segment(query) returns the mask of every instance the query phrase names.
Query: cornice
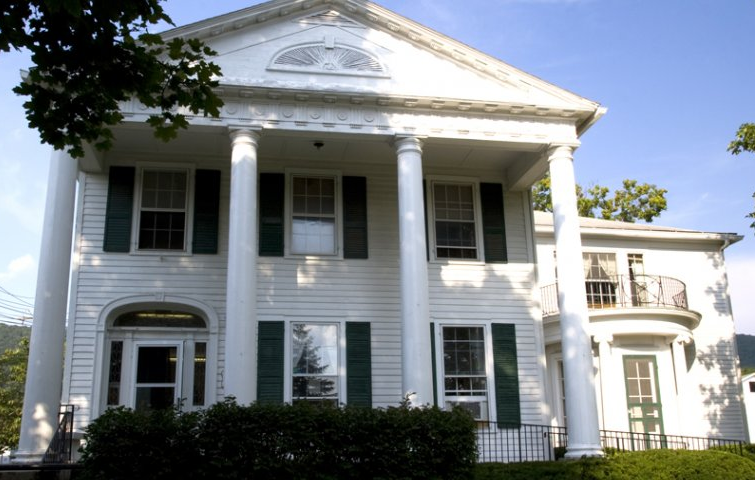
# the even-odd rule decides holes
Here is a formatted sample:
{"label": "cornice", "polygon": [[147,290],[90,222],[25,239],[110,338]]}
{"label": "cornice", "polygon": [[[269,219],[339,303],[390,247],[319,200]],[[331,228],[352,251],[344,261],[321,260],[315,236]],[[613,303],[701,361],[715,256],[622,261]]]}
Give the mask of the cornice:
{"label": "cornice", "polygon": [[[386,135],[409,134],[440,138],[512,142],[542,145],[574,139],[576,118],[564,116],[546,116],[520,109],[497,108],[495,112],[487,111],[482,107],[474,109],[452,105],[436,108],[432,99],[409,99],[386,97],[369,97],[361,95],[340,95],[309,92],[271,91],[241,90],[238,95],[230,96],[222,91],[225,104],[218,118],[206,117],[182,110],[191,124],[219,127],[235,127],[252,126],[256,128],[340,133],[347,134],[356,133]],[[159,112],[134,100],[120,104],[126,122],[142,122],[150,115]]]}

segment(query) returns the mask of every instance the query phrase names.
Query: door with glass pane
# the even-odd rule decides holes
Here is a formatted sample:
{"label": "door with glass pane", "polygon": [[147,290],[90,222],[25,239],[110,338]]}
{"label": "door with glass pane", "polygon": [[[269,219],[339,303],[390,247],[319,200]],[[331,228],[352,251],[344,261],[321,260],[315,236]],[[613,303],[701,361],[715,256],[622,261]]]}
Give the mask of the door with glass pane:
{"label": "door with glass pane", "polygon": [[134,404],[135,410],[140,411],[169,408],[177,404],[179,394],[178,382],[181,377],[181,344],[165,345],[142,344],[137,346],[134,392],[135,397]]}
{"label": "door with glass pane", "polygon": [[[663,435],[662,406],[660,396],[656,361],[654,356],[624,356],[625,377],[630,431],[634,433]],[[643,440],[648,448],[647,442],[658,442],[658,437],[645,436]]]}

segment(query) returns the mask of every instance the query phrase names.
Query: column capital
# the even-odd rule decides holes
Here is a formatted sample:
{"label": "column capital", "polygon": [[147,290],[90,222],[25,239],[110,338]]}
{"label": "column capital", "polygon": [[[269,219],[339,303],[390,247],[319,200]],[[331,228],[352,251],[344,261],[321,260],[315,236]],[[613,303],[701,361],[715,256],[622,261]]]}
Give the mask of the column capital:
{"label": "column capital", "polygon": [[256,145],[259,141],[262,135],[262,127],[256,126],[234,126],[232,125],[228,127],[232,145],[239,143],[244,143]]}
{"label": "column capital", "polygon": [[582,144],[576,140],[574,142],[551,144],[548,146],[547,151],[548,161],[550,162],[556,159],[565,157],[571,159],[573,158],[574,151]]}
{"label": "column capital", "polygon": [[414,135],[396,135],[393,140],[393,144],[398,154],[411,151],[414,151],[421,154],[423,149],[424,141],[427,137]]}
{"label": "column capital", "polygon": [[674,338],[673,342],[678,344],[687,345],[691,343],[692,339],[690,335],[686,334],[680,334]]}

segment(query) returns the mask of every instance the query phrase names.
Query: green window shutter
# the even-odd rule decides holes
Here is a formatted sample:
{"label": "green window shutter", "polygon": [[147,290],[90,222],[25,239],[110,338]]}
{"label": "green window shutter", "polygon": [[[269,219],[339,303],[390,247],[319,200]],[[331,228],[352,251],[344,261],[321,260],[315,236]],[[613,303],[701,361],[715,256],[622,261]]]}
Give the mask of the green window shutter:
{"label": "green window shutter", "polygon": [[126,253],[130,251],[132,216],[134,191],[135,167],[120,167],[110,166],[103,247],[104,252],[122,252]]}
{"label": "green window shutter", "polygon": [[485,253],[485,261],[488,263],[507,263],[507,258],[503,195],[503,189],[501,184],[481,183],[480,186],[483,232],[483,241]]}
{"label": "green window shutter", "polygon": [[371,342],[370,324],[365,322],[346,322],[346,361],[347,383],[347,404],[354,406],[372,407],[372,401]]}
{"label": "green window shutter", "polygon": [[434,323],[430,323],[431,345],[432,382],[433,388],[433,405],[438,407],[437,388],[438,390],[437,379],[436,351],[435,325]]}
{"label": "green window shutter", "polygon": [[492,335],[494,366],[495,397],[498,427],[509,426],[519,426],[521,422],[518,373],[517,351],[515,327],[513,324],[492,324]]}
{"label": "green window shutter", "polygon": [[366,177],[358,177],[344,176],[342,180],[343,206],[343,256],[347,259],[368,259],[367,201]]}
{"label": "green window shutter", "polygon": [[[282,404],[284,400],[284,343],[285,327],[284,322],[277,321],[273,322],[258,322],[258,348],[257,401],[263,403]],[[235,368],[231,364],[226,368]]]}
{"label": "green window shutter", "polygon": [[429,231],[428,233],[429,224],[427,198],[427,182],[423,179],[423,208],[425,227],[425,236],[426,256],[426,260],[428,261],[430,260]]}
{"label": "green window shutter", "polygon": [[195,178],[193,241],[192,251],[196,254],[218,254],[218,227],[220,196],[220,170],[197,170]]}
{"label": "green window shutter", "polygon": [[285,176],[281,173],[261,173],[259,183],[259,256],[284,256],[284,212],[285,190]]}

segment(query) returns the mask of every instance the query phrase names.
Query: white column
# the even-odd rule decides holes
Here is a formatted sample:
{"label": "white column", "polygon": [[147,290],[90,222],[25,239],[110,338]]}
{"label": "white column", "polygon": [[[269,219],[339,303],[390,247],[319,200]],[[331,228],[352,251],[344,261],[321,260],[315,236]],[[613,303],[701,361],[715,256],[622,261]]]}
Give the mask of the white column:
{"label": "white column", "polygon": [[601,393],[601,415],[603,428],[609,430],[619,430],[616,427],[615,408],[613,408],[617,402],[613,401],[616,393],[613,383],[616,372],[611,372],[611,345],[614,336],[606,334],[594,335],[595,342],[598,343],[599,353],[599,366]]}
{"label": "white column", "polygon": [[568,424],[569,443],[566,458],[577,458],[602,455],[595,388],[591,341],[586,329],[589,323],[576,197],[573,158],[574,146],[553,146],[548,150],[558,275],[559,303]]}
{"label": "white column", "polygon": [[232,154],[230,198],[226,309],[224,388],[225,396],[234,395],[239,404],[249,404],[256,400],[257,378],[257,322],[256,313],[257,237],[257,149],[260,133],[247,129],[239,129],[231,131]]}
{"label": "white column", "polygon": [[687,393],[687,365],[685,351],[685,345],[691,343],[691,338],[687,335],[679,335],[673,341],[671,345],[673,358],[676,383],[677,403],[680,432],[683,436],[688,434],[688,426],[693,423],[692,416],[688,406],[689,400]]}
{"label": "white column", "polygon": [[39,462],[49,445],[58,426],[63,374],[63,358],[75,203],[76,181],[78,169],[77,161],[63,151],[53,151],[49,174],[35,298],[34,317],[31,335],[23,406],[19,448],[15,455],[17,462]]}
{"label": "white column", "polygon": [[409,397],[412,406],[424,406],[433,402],[431,344],[430,343],[428,276],[427,268],[422,166],[422,141],[416,137],[397,138],[396,145],[398,165],[399,221],[400,255],[401,317],[402,323],[402,392]]}

